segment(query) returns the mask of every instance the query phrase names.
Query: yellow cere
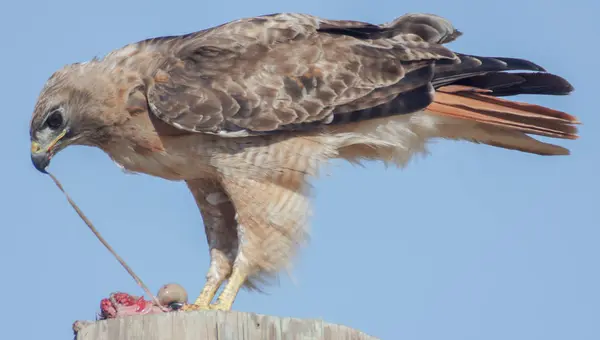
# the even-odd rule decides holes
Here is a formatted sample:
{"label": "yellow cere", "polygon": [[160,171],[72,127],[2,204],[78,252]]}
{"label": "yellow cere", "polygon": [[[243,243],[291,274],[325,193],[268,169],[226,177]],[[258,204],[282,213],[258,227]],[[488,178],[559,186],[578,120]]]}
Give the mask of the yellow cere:
{"label": "yellow cere", "polygon": [[40,144],[34,141],[31,144],[31,152],[34,153],[38,153],[41,149],[41,148]]}

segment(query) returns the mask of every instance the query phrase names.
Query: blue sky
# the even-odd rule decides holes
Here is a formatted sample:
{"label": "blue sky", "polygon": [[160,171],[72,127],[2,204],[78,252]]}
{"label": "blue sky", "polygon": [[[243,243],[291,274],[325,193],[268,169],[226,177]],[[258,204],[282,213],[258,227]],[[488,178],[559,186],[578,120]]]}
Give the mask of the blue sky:
{"label": "blue sky", "polygon": [[[354,327],[384,339],[504,340],[509,339],[599,339],[600,296],[598,199],[600,159],[598,152],[600,120],[597,110],[597,57],[600,52],[596,38],[600,26],[596,22],[600,6],[596,1],[508,0],[500,1],[377,1],[309,0],[287,3],[273,0],[241,1],[126,1],[109,0],[87,3],[79,1],[13,2],[2,5],[3,48],[0,57],[4,79],[0,84],[3,107],[3,164],[1,168],[2,244],[0,252],[2,307],[0,317],[6,339],[23,338],[56,340],[70,338],[72,321],[95,318],[100,299],[117,290],[141,294],[135,283],[87,229],[48,177],[36,172],[30,163],[28,125],[33,106],[43,83],[58,67],[104,54],[127,43],[154,36],[187,33],[238,18],[284,11],[382,23],[408,12],[431,12],[448,18],[465,34],[450,47],[463,53],[527,58],[570,80],[577,90],[569,97],[519,97],[575,114],[583,121],[580,140],[559,143],[572,149],[571,157],[541,157],[465,143],[441,141],[431,147],[432,156],[416,160],[405,170],[387,169],[374,162],[365,169],[338,162],[329,176],[314,181],[316,192],[311,242],[298,259],[294,273],[296,284],[286,277],[266,295],[241,292],[233,309],[304,318],[317,318]],[[184,184],[140,175],[125,175],[99,150],[73,146],[57,156],[50,167],[88,216],[154,292],[165,282],[179,282],[195,297],[203,285],[208,256],[201,218]]]}

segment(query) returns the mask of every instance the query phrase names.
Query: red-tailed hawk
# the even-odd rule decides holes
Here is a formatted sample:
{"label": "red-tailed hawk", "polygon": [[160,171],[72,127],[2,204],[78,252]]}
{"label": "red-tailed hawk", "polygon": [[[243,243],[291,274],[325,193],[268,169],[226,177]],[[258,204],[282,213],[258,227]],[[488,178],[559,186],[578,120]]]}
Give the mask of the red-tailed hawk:
{"label": "red-tailed hawk", "polygon": [[[40,94],[31,122],[32,160],[36,168],[43,172],[53,155],[71,144],[99,147],[125,169],[171,180],[185,181],[196,200],[204,222],[211,258],[206,284],[194,304],[186,305],[186,309],[209,308],[229,310],[241,286],[253,287],[284,269],[305,237],[309,204],[306,181],[329,159],[344,159],[349,161],[376,160],[402,166],[414,155],[425,151],[426,143],[434,138],[464,140],[541,155],[568,155],[568,149],[533,139],[529,134],[566,139],[577,139],[576,117],[549,108],[509,100],[502,97],[521,94],[566,95],[573,87],[564,79],[524,59],[473,56],[454,52],[443,45],[462,35],[445,18],[426,14],[409,14],[383,25],[353,21],[327,20],[309,15],[285,13],[242,19],[187,35],[155,38],[127,45],[99,59],[69,65],[53,74]],[[227,281],[215,304],[211,304],[217,289]]]}

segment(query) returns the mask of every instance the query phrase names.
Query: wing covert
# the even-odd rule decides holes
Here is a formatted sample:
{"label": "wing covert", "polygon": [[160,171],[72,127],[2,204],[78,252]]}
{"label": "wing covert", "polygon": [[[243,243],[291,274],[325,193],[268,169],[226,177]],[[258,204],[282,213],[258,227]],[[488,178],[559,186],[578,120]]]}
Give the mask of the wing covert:
{"label": "wing covert", "polygon": [[[188,131],[238,136],[314,127],[321,124],[340,123],[366,118],[366,112],[377,112],[378,116],[413,112],[423,105],[406,105],[411,96],[426,107],[431,101],[433,92],[430,84],[433,74],[433,66],[436,61],[455,62],[456,56],[443,46],[431,42],[431,29],[423,39],[413,27],[423,28],[423,24],[409,26],[410,18],[399,19],[389,25],[374,25],[352,21],[322,20],[312,16],[299,14],[276,14],[267,16],[239,20],[190,35],[173,38],[169,43],[168,56],[154,77],[154,83],[148,89],[148,98],[151,109],[156,116],[175,127]],[[406,28],[406,35],[399,30],[396,24]]]}

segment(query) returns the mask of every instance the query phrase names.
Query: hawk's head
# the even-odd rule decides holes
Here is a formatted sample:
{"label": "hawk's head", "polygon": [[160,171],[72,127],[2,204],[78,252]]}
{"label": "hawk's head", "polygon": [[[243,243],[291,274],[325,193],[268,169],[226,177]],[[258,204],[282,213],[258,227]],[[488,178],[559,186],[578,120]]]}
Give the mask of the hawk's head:
{"label": "hawk's head", "polygon": [[119,121],[118,108],[118,90],[112,84],[100,65],[94,62],[69,65],[54,73],[43,88],[36,103],[30,124],[31,154],[32,161],[37,170],[44,172],[51,159],[55,154],[69,145],[76,144],[80,145],[97,146],[106,138],[106,128],[112,126]]}

